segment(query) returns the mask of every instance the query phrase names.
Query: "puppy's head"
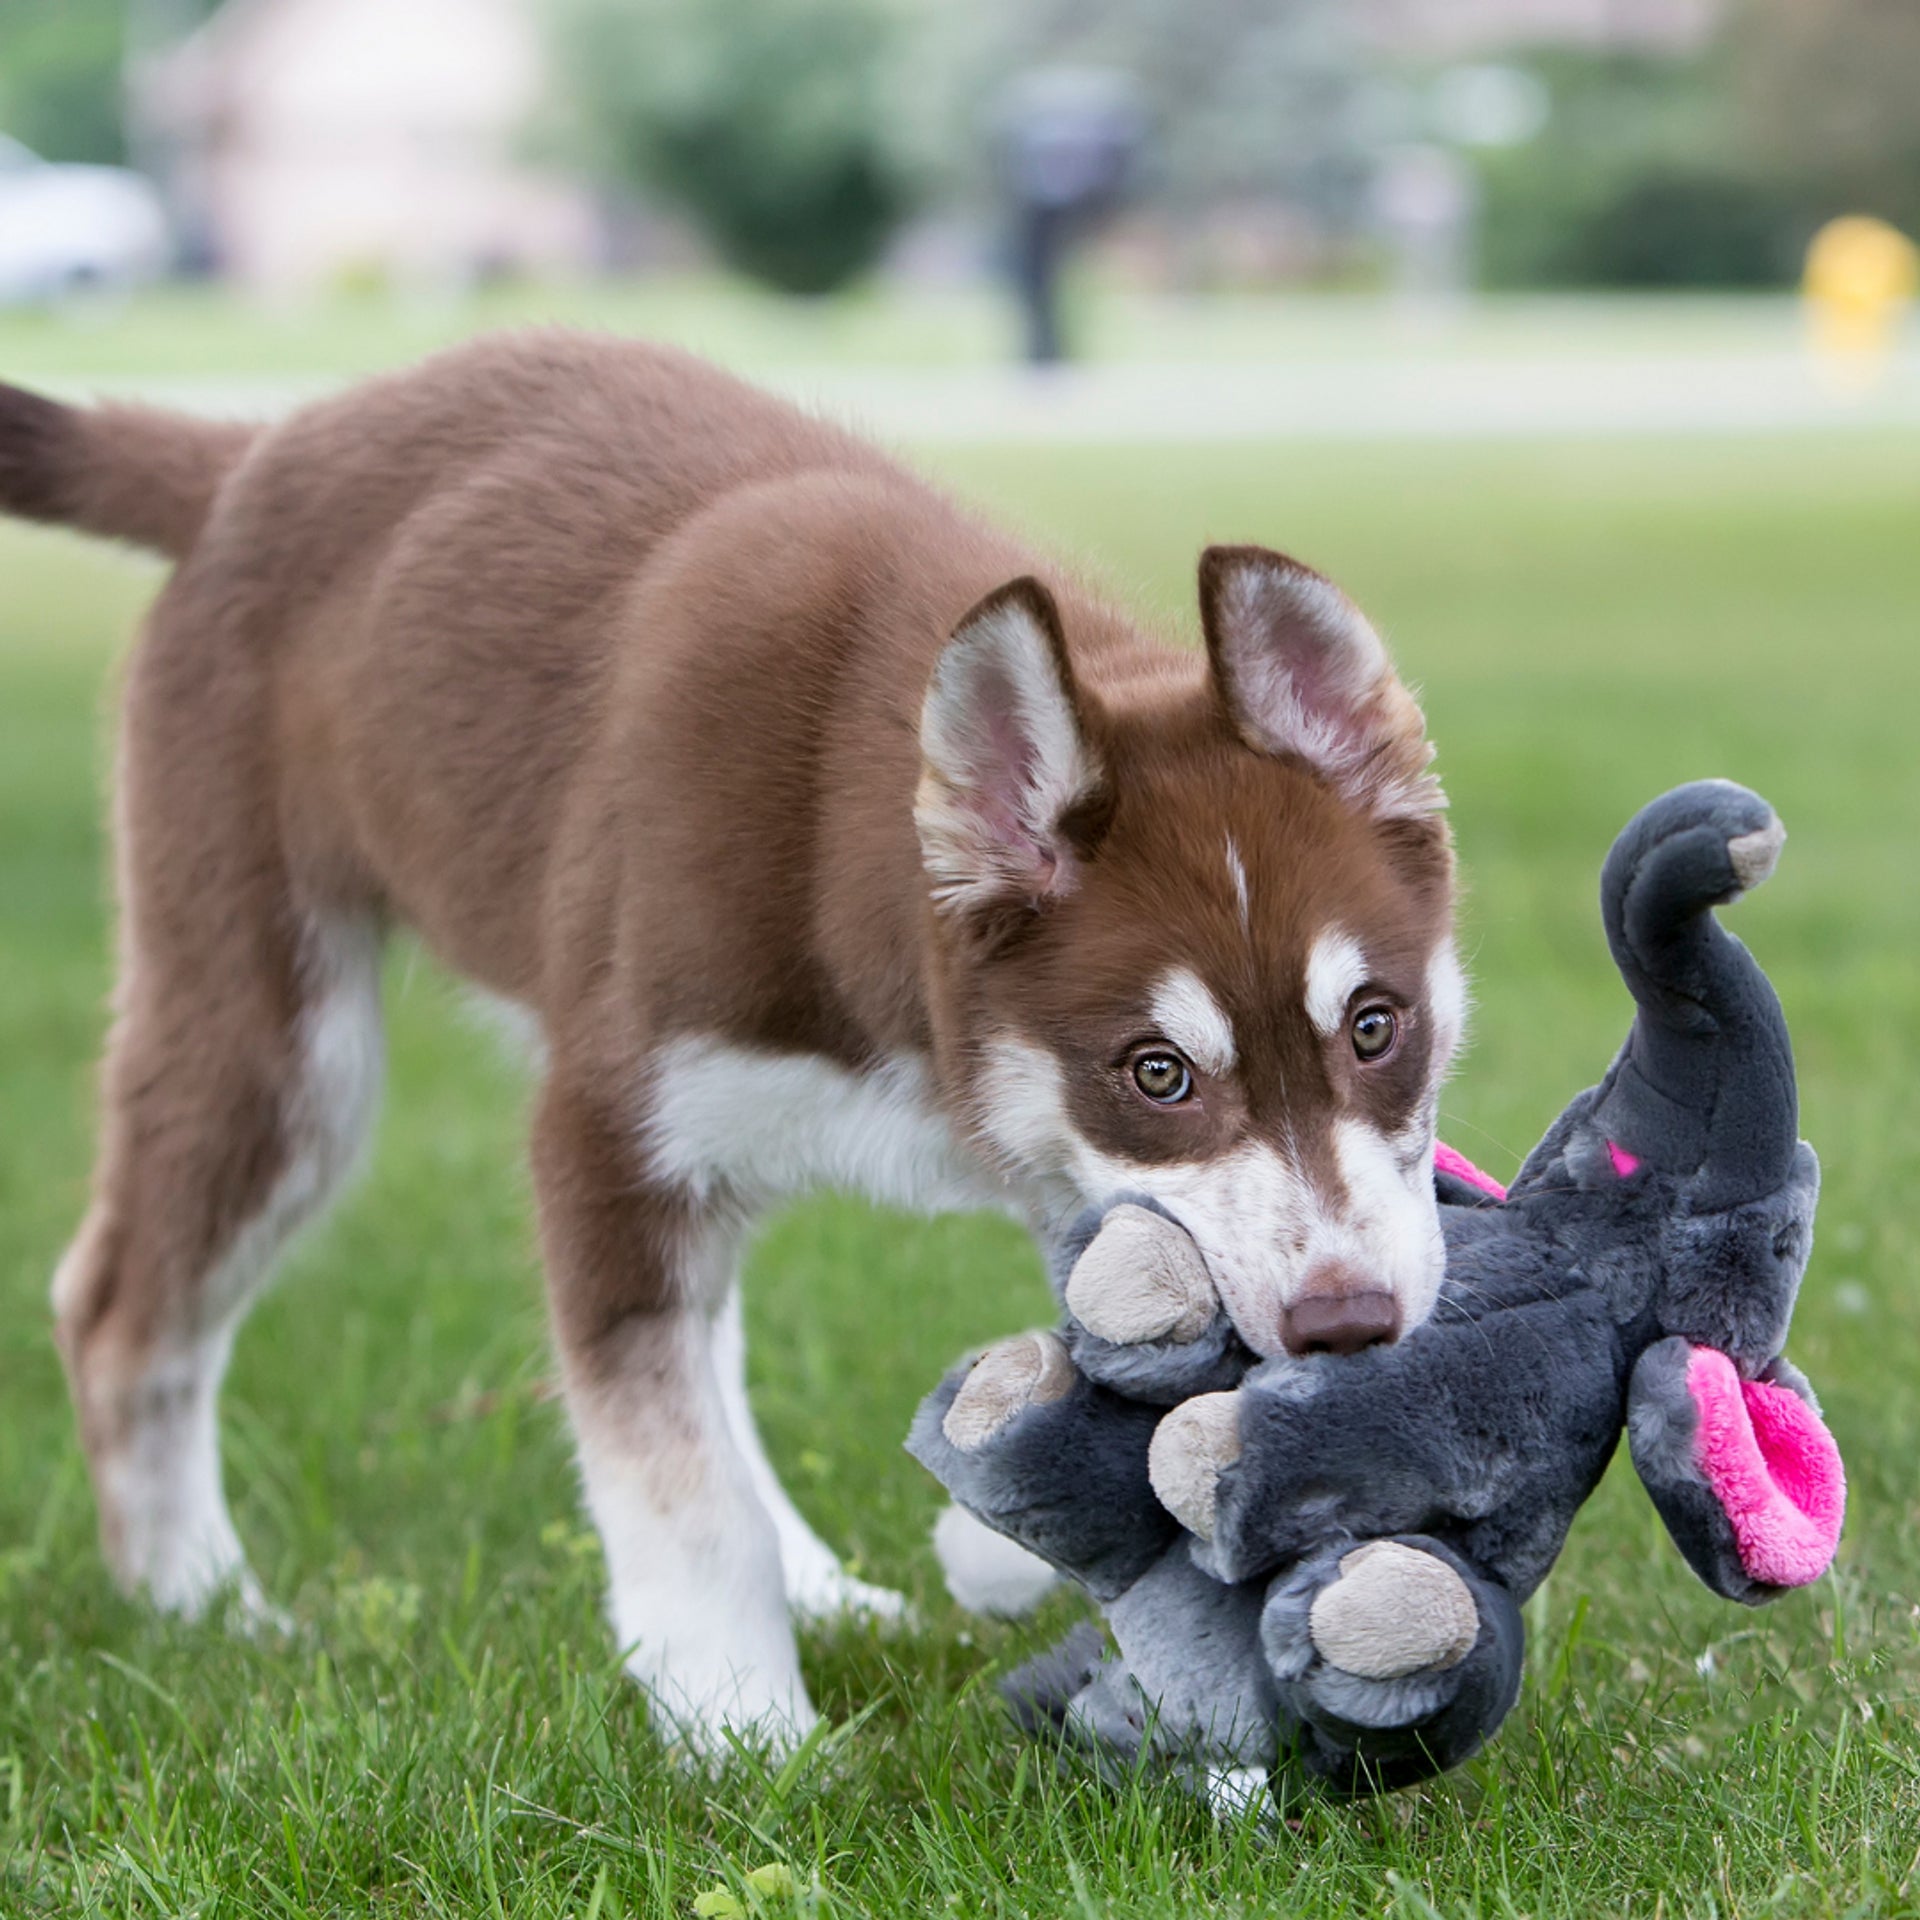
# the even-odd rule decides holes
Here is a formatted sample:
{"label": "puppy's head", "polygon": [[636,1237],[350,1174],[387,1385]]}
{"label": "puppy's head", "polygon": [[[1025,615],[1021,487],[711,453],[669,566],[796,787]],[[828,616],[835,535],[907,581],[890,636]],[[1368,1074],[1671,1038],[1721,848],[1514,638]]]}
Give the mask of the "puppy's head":
{"label": "puppy's head", "polygon": [[1013,1174],[1049,1185],[1063,1208],[1143,1192],[1162,1204],[1200,1244],[1240,1335],[1259,1354],[1350,1349],[1403,1333],[1431,1311],[1444,1261],[1431,1179],[1437,1093],[1460,1038],[1465,992],[1452,947],[1452,858],[1421,716],[1365,617],[1320,574],[1261,548],[1210,548],[1199,575],[1206,665],[1125,666],[1105,652],[1098,695],[1076,677],[1055,600],[1031,579],[1002,588],[963,619],[939,661],[925,703],[916,820],[940,938],[936,1026],[943,1077],[977,1135]]}

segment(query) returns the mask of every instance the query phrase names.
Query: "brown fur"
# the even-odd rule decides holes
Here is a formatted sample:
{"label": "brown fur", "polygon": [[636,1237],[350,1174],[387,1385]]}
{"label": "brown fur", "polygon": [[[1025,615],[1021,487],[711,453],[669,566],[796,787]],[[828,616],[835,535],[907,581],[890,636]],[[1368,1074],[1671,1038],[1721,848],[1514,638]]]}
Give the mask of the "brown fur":
{"label": "brown fur", "polygon": [[[922,1057],[959,1128],[992,1161],[967,1103],[983,1037],[1012,1027],[1083,1061],[1067,1089],[1077,1123],[1110,1150],[1144,1159],[1204,1151],[1204,1130],[1276,1132],[1321,1102],[1393,1107],[1424,1067],[1417,1033],[1388,1081],[1349,1087],[1353,1072],[1276,1016],[1328,911],[1371,929],[1402,996],[1448,914],[1451,862],[1439,822],[1367,818],[1305,765],[1250,750],[1201,654],[1157,644],[1079,583],[867,447],[675,352],[552,334],[483,341],[255,432],[116,408],[86,414],[0,387],[0,508],[152,545],[181,561],[149,618],[129,675],[119,777],[123,985],[107,1062],[94,1209],[58,1283],[59,1324],[114,1560],[132,1578],[113,1463],[153,1413],[153,1355],[219,1337],[238,1307],[205,1297],[208,1276],[324,1133],[324,1176],[280,1204],[293,1217],[318,1205],[352,1145],[320,1101],[308,1027],[340,973],[321,935],[405,922],[452,968],[537,1013],[552,1057],[532,1146],[556,1331],[574,1400],[613,1394],[641,1426],[639,1380],[673,1375],[692,1246],[730,1196],[688,1194],[649,1172],[637,1125],[657,1047],[682,1034],[859,1069]],[[1064,832],[1056,897],[1008,898],[992,913],[943,916],[931,905],[913,820],[920,704],[935,657],[970,608],[1022,575],[1104,776]],[[1244,1086],[1168,1128],[1115,1082],[1139,981],[1193,929],[1217,924],[1238,968],[1220,981],[1250,1055]],[[1223,828],[1245,852],[1258,919],[1242,940],[1219,856]],[[690,1388],[667,1383],[646,1447],[697,1421]],[[1424,764],[1411,702],[1387,750]]]}
{"label": "brown fur", "polygon": [[216,491],[256,434],[251,426],[194,421],[140,406],[116,404],[82,412],[0,382],[0,511],[141,544],[174,558],[182,557],[198,536]]}

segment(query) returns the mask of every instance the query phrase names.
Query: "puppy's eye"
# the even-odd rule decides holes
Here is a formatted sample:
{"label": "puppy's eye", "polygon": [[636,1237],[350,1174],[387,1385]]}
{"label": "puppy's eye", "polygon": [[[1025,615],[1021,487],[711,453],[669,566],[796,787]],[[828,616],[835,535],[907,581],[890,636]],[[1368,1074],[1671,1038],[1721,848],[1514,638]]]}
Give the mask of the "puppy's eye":
{"label": "puppy's eye", "polygon": [[1350,1028],[1351,1040],[1355,1054],[1362,1062],[1374,1062],[1383,1058],[1393,1047],[1397,1037],[1397,1022],[1392,1012],[1383,1006],[1368,1006],[1355,1013]]}
{"label": "puppy's eye", "polygon": [[1148,1049],[1137,1054],[1132,1061],[1131,1070],[1134,1083],[1145,1097],[1157,1104],[1169,1106],[1179,1104],[1188,1098],[1192,1089],[1192,1075],[1185,1061],[1177,1054],[1165,1049]]}

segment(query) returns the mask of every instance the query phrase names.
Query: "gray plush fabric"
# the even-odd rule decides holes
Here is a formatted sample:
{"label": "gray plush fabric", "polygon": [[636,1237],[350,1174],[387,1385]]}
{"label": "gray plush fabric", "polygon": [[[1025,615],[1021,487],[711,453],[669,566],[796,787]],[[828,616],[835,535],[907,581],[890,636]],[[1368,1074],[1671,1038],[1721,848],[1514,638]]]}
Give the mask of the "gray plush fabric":
{"label": "gray plush fabric", "polygon": [[1112,1600],[1127,1591],[1174,1543],[1181,1530],[1153,1495],[1147,1471],[1147,1450],[1161,1409],[1122,1398],[1082,1377],[1064,1398],[1031,1405],[983,1449],[972,1453],[955,1447],[944,1431],[945,1414],[966,1376],[964,1368],[951,1373],[917,1411],[907,1449],[936,1475],[964,1508],[1081,1583],[1098,1600]]}
{"label": "gray plush fabric", "polygon": [[1177,1545],[1124,1594],[1109,1604],[1106,1617],[1118,1643],[1139,1651],[1127,1664],[1148,1698],[1158,1703],[1160,1723],[1171,1736],[1176,1730],[1222,1764],[1270,1760],[1275,1703],[1275,1686],[1260,1655],[1262,1618],[1261,1594],[1247,1585],[1226,1585],[1205,1574]]}
{"label": "gray plush fabric", "polygon": [[1324,1552],[1272,1581],[1261,1622],[1263,1648],[1278,1685],[1284,1725],[1292,1723],[1295,1761],[1309,1774],[1336,1791],[1350,1793],[1405,1785],[1459,1764],[1477,1752],[1517,1699],[1524,1660],[1524,1629],[1513,1591],[1431,1536],[1403,1536],[1400,1543],[1433,1554],[1462,1576],[1479,1609],[1479,1634],[1465,1661],[1436,1672],[1372,1681],[1333,1668],[1312,1644],[1308,1622],[1313,1602],[1337,1576],[1338,1550]]}
{"label": "gray plush fabric", "polygon": [[[1602,920],[1637,1011],[1628,1039],[1601,1085],[1576,1096],[1529,1157],[1504,1204],[1444,1177],[1439,1184],[1449,1264],[1437,1309],[1393,1347],[1256,1364],[1221,1317],[1195,1341],[1113,1346],[1068,1319],[1067,1344],[1082,1378],[1063,1400],[1027,1407],[982,1447],[961,1453],[939,1432],[958,1374],[924,1403],[908,1446],[977,1515],[1081,1581],[1104,1606],[1118,1659],[1099,1659],[1084,1638],[1016,1680],[1021,1713],[1118,1758],[1150,1750],[1195,1766],[1258,1757],[1348,1792],[1406,1784],[1474,1753],[1512,1707],[1524,1657],[1520,1606],[1544,1576],[1627,1427],[1636,1464],[1686,1559],[1716,1592],[1746,1602],[1771,1596],[1744,1572],[1730,1522],[1693,1460],[1688,1346],[1717,1346],[1749,1380],[1766,1372],[1812,1399],[1779,1353],[1810,1244],[1819,1167],[1798,1138],[1791,1051],[1777,999],[1754,959],[1713,918],[1779,837],[1771,809],[1741,787],[1705,781],[1654,801],[1620,835],[1602,873]],[[1461,1575],[1479,1613],[1479,1632],[1464,1659],[1382,1680],[1340,1670],[1312,1642],[1311,1613],[1356,1544],[1388,1538],[1437,1557]],[[1240,1458],[1218,1476],[1211,1540],[1188,1537],[1152,1497],[1146,1451],[1161,1410],[1194,1394],[1239,1387]],[[1077,1224],[1059,1251],[1057,1286],[1097,1232],[1103,1208]]]}

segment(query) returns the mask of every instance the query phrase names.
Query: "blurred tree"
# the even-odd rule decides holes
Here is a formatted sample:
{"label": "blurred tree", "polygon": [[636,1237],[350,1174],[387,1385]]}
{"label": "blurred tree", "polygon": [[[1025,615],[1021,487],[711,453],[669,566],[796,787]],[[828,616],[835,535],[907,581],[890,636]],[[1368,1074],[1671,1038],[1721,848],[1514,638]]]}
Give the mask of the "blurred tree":
{"label": "blurred tree", "polygon": [[689,214],[727,262],[781,290],[803,294],[830,291],[875,264],[909,205],[909,180],[889,141],[883,95],[897,17],[876,0],[557,0],[554,21],[557,75],[577,116],[582,158],[610,177],[651,190]]}
{"label": "blurred tree", "polygon": [[1759,286],[1791,283],[1810,224],[1791,183],[1771,175],[1744,156],[1721,55],[1679,59],[1615,52],[1540,54],[1530,64],[1548,85],[1553,108],[1541,133],[1525,145],[1478,157],[1482,180],[1481,278],[1492,286]]}
{"label": "blurred tree", "polygon": [[1739,0],[1727,38],[1744,143],[1754,166],[1790,184],[1815,217],[1852,212],[1876,214],[1920,236],[1920,5],[1914,0]]}
{"label": "blurred tree", "polygon": [[1483,159],[1483,269],[1490,284],[1785,285],[1794,281],[1807,240],[1823,219],[1848,212],[1874,213],[1917,235],[1920,227],[1920,0],[1733,0],[1719,43],[1697,58],[1676,60],[1614,54],[1540,55],[1530,62],[1549,84],[1554,108],[1543,134],[1525,147]]}
{"label": "blurred tree", "polygon": [[914,103],[907,138],[941,145],[928,164],[951,178],[981,180],[982,122],[1011,75],[1035,67],[1082,67],[1122,73],[1136,82],[1151,130],[1149,195],[1172,214],[1175,232],[1190,232],[1194,215],[1225,200],[1281,199],[1301,209],[1324,231],[1341,234],[1358,228],[1381,137],[1392,134],[1386,98],[1357,36],[1354,9],[1335,0],[972,0],[966,6],[940,6],[925,6],[916,57],[902,74],[903,94]]}
{"label": "blurred tree", "polygon": [[1778,184],[1732,169],[1655,165],[1633,173],[1570,229],[1562,256],[1570,278],[1582,284],[1630,287],[1749,287],[1786,285],[1798,274],[1808,219],[1791,194]]}
{"label": "blurred tree", "polygon": [[125,159],[121,74],[124,8],[121,0],[59,0],[54,4],[0,4],[0,128],[50,160],[117,163]]}

